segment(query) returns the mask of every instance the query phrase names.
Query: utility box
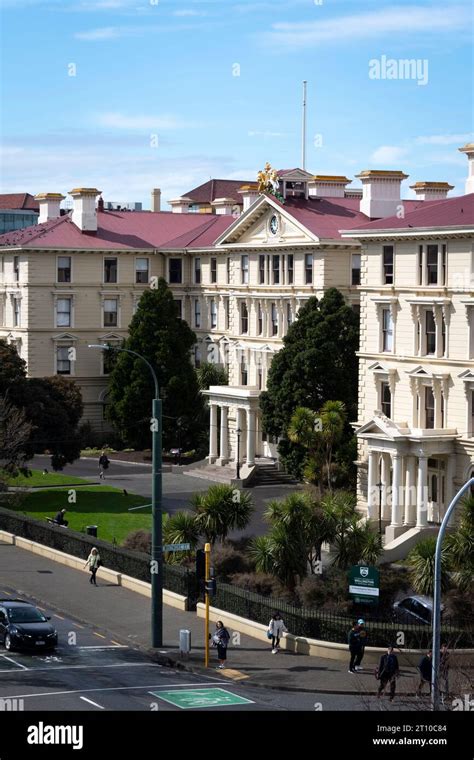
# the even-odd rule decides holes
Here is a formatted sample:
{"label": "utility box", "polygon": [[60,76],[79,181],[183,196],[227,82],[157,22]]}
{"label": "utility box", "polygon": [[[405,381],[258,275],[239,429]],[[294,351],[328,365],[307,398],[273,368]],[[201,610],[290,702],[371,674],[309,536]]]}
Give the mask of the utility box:
{"label": "utility box", "polygon": [[191,650],[191,634],[190,630],[186,629],[180,629],[179,634],[179,643],[180,653],[182,657],[187,657]]}
{"label": "utility box", "polygon": [[91,525],[86,527],[86,534],[97,538],[98,526],[96,525]]}

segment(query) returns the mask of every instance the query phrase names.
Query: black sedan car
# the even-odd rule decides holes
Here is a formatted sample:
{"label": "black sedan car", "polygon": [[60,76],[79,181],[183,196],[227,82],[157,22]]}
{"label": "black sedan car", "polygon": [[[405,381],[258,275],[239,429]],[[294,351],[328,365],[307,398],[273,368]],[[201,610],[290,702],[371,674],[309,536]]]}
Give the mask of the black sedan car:
{"label": "black sedan car", "polygon": [[52,650],[57,646],[58,640],[57,632],[50,622],[50,618],[43,615],[34,605],[19,599],[0,599],[0,640],[8,651],[23,649],[42,651],[47,650]]}

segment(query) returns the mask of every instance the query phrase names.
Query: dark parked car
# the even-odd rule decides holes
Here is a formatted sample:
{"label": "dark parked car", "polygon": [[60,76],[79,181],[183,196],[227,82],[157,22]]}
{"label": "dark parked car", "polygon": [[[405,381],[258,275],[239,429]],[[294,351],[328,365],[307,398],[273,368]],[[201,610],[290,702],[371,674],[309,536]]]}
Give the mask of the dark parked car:
{"label": "dark parked car", "polygon": [[[395,602],[393,606],[394,616],[397,621],[415,624],[419,623],[431,625],[433,612],[433,601],[431,597],[419,595],[412,595]],[[440,612],[443,612],[443,605]]]}
{"label": "dark parked car", "polygon": [[19,599],[0,599],[0,640],[8,651],[19,649],[52,650],[57,646],[58,640],[57,632],[50,622],[50,618],[43,615],[34,605]]}

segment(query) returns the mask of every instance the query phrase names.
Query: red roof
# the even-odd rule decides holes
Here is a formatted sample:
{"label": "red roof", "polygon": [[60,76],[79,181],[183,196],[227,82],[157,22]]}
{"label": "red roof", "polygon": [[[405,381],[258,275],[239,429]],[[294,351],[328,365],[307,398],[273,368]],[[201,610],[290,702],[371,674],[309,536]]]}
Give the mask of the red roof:
{"label": "red roof", "polygon": [[244,185],[252,184],[247,180],[236,180],[212,179],[207,182],[184,194],[184,197],[190,198],[196,203],[210,203],[218,198],[232,198],[237,203],[242,204],[242,197],[237,191]]}
{"label": "red roof", "polygon": [[0,194],[0,209],[5,210],[21,210],[25,209],[39,212],[39,204],[31,194],[27,193],[12,193],[8,194]]}
{"label": "red roof", "polygon": [[374,221],[356,228],[358,230],[370,232],[380,230],[402,229],[436,227],[445,227],[469,225],[474,225],[474,192],[468,195],[431,201],[404,201],[405,206],[413,204],[404,218],[394,216]]}
{"label": "red roof", "polygon": [[82,233],[74,223],[69,215],[63,216],[58,219],[0,235],[0,246],[19,246],[31,248],[88,249],[136,249],[177,247],[189,247],[196,248],[209,245],[235,220],[231,215],[195,214],[178,214],[170,212],[129,212],[106,211],[98,213],[98,231],[92,234]]}

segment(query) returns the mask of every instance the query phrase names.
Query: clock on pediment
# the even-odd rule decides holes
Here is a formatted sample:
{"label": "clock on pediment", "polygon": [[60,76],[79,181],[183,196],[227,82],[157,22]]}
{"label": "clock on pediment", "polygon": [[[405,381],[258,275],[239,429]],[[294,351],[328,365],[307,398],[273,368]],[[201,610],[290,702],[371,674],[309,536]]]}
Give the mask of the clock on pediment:
{"label": "clock on pediment", "polygon": [[275,235],[279,233],[280,227],[280,221],[278,215],[274,214],[273,214],[270,219],[269,224],[269,229],[271,233],[271,234]]}

